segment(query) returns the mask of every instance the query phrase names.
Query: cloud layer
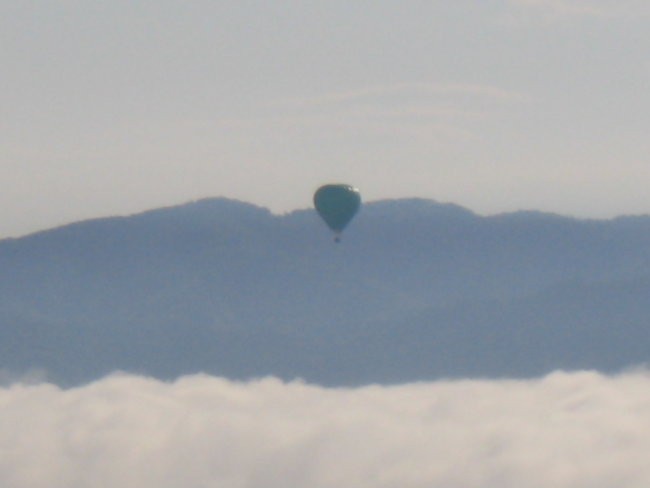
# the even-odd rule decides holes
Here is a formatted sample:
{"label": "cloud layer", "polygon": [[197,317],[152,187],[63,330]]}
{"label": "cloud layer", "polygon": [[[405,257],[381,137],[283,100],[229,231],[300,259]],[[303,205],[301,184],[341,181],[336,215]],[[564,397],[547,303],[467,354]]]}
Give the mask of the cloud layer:
{"label": "cloud layer", "polygon": [[453,381],[351,389],[326,389],[297,382],[286,383],[270,378],[242,384],[203,375],[184,377],[170,384],[138,376],[112,376],[79,388],[63,390],[54,385],[17,383],[0,389],[0,486],[12,488],[175,487],[265,488],[286,487],[473,487],[646,487],[650,481],[650,376],[644,371],[613,377],[584,372],[553,374],[535,381]]}

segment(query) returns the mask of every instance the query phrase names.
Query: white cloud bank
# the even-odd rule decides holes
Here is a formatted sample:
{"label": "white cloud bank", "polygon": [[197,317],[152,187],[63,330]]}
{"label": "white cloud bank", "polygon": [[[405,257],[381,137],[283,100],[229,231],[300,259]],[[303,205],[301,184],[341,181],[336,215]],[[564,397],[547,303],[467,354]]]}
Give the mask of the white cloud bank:
{"label": "white cloud bank", "polygon": [[511,488],[554,487],[650,487],[650,375],[643,371],[612,377],[586,373],[556,373],[536,381],[464,381],[421,383],[389,387],[373,386],[355,389],[332,389],[268,379],[243,384],[201,375],[182,378],[171,384],[136,376],[113,376],[82,387],[64,390],[49,384],[16,384],[0,389],[0,486],[7,488],[175,487],[194,488],[380,487],[385,488],[486,487]]}

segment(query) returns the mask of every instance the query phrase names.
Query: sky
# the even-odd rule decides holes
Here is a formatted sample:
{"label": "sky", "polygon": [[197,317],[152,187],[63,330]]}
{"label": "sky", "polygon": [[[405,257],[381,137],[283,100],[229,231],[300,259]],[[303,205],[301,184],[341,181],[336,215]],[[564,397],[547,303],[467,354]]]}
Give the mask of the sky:
{"label": "sky", "polygon": [[418,197],[460,204],[484,215],[529,208],[583,217],[607,218],[620,214],[650,214],[649,161],[650,6],[646,0],[383,0],[310,2],[293,0],[191,1],[158,0],[95,2],[76,0],[0,2],[0,224],[0,239],[83,219],[129,213],[220,195],[250,202],[280,213],[311,206],[312,192],[322,183],[345,182],[359,187],[365,201],[387,198]]}
{"label": "sky", "polygon": [[114,375],[80,387],[65,390],[48,383],[23,381],[7,382],[0,390],[0,485],[13,488],[178,488],[285,488],[289,486],[371,488],[646,488],[650,482],[650,376],[645,369],[607,377],[593,372],[554,373],[539,379],[520,381],[445,381],[347,389],[327,389],[299,382],[284,383],[272,377],[241,383],[204,375],[187,376],[170,383],[133,375]]}

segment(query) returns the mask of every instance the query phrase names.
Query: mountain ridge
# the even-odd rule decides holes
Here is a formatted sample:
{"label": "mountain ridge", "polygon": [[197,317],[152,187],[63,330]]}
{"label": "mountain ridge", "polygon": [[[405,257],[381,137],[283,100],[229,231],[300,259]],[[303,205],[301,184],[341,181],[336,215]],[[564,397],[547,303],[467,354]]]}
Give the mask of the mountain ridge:
{"label": "mountain ridge", "polygon": [[[408,209],[410,214],[414,210],[421,214],[423,209],[434,210],[428,215],[442,214],[445,209],[448,215],[454,213],[458,216],[463,215],[469,217],[485,219],[517,219],[526,218],[553,219],[591,223],[603,223],[621,221],[629,221],[636,222],[650,219],[650,214],[623,214],[607,218],[583,217],[562,214],[555,212],[535,210],[522,210],[506,211],[487,214],[480,214],[461,205],[449,202],[442,202],[432,199],[416,197],[374,200],[365,202],[362,207],[362,212],[394,206]],[[279,213],[274,213],[264,206],[229,197],[204,197],[175,204],[122,214],[77,220],[58,225],[37,230],[18,236],[0,238],[0,243],[19,240],[42,234],[85,225],[110,221],[118,221],[141,218],[169,213],[175,213],[180,216],[188,210],[197,209],[216,209],[220,206],[233,208],[237,207],[279,218],[290,218],[297,214],[313,213],[313,209],[306,207]]]}
{"label": "mountain ridge", "polygon": [[[650,291],[650,217],[638,216],[595,221],[528,211],[483,217],[457,205],[421,199],[390,200],[366,203],[337,246],[313,210],[298,210],[277,216],[261,206],[218,197],[126,216],[92,219],[0,242],[0,370],[46,369],[56,382],[74,384],[119,369],[168,378],[201,370],[238,379],[269,374],[331,384],[419,380],[439,377],[535,375],[545,373],[552,365],[609,370],[647,361],[644,351],[650,351],[650,333],[645,325],[650,308],[643,299]],[[571,331],[580,331],[587,344],[583,347]],[[605,325],[605,318],[623,323],[622,333],[616,324]],[[550,350],[536,348],[535,344],[547,344]]]}

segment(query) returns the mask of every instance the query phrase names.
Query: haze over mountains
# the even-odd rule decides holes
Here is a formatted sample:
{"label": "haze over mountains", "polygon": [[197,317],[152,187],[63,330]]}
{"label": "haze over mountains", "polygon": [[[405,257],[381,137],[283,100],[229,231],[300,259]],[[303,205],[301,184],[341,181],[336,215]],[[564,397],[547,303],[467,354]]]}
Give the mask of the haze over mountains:
{"label": "haze over mountains", "polygon": [[118,369],[165,378],[201,371],[236,379],[272,374],[330,385],[354,385],[372,382],[389,383],[450,377],[530,377],[558,369],[596,369],[609,372],[645,363],[650,355],[650,217],[624,217],[611,220],[580,220],[528,211],[483,218],[459,206],[418,199],[383,201],[366,204],[337,245],[312,209],[278,216],[251,204],[216,198],[129,216],[86,221],[0,243],[0,369],[18,373],[39,367],[60,384],[77,384]]}

